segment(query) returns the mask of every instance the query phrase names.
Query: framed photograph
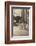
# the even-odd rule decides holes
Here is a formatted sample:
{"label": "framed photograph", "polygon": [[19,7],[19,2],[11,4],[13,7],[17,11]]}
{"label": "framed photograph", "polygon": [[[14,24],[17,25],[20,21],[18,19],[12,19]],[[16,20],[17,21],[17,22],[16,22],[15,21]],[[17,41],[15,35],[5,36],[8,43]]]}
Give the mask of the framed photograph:
{"label": "framed photograph", "polygon": [[15,43],[30,43],[35,42],[35,3],[29,2],[16,2],[9,1],[5,2],[5,31],[6,29],[5,34],[5,43],[7,44],[9,44],[12,43],[10,44]]}

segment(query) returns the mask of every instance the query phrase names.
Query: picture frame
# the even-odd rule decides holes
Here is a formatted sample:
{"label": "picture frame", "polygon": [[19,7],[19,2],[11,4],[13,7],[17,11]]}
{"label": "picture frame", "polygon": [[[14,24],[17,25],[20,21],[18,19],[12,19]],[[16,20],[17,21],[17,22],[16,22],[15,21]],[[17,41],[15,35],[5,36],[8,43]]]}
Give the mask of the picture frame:
{"label": "picture frame", "polygon": [[[18,2],[6,1],[5,4],[5,44],[10,44],[23,43],[32,43],[33,42],[34,44],[35,40],[35,3],[33,2],[34,3],[30,2]],[[28,16],[28,17],[27,18],[27,16]],[[22,23],[23,23],[23,24],[22,25]],[[27,25],[28,25],[28,26],[27,27]],[[23,29],[23,27],[24,27],[24,28]]]}

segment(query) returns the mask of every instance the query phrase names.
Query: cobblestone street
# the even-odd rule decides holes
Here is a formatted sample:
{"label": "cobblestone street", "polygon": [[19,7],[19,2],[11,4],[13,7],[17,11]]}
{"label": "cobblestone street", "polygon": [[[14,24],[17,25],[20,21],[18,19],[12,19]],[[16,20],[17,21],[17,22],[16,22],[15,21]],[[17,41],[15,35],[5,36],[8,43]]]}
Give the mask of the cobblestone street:
{"label": "cobblestone street", "polygon": [[25,36],[26,35],[27,36],[29,31],[25,30],[22,25],[22,24],[18,26],[14,26],[13,29],[13,35],[18,36]]}

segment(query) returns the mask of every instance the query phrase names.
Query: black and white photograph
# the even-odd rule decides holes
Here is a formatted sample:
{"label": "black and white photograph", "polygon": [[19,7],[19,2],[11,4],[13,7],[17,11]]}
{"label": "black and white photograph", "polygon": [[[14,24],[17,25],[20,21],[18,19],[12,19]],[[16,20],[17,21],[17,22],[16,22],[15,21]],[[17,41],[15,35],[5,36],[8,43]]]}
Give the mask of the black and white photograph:
{"label": "black and white photograph", "polygon": [[13,20],[12,18],[13,22],[13,36],[28,36],[29,34],[29,13],[30,7],[13,7],[12,10],[12,14]]}

